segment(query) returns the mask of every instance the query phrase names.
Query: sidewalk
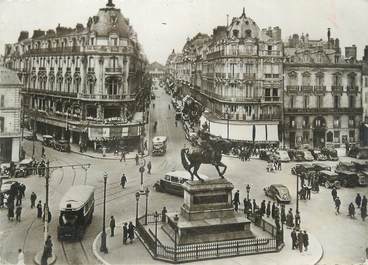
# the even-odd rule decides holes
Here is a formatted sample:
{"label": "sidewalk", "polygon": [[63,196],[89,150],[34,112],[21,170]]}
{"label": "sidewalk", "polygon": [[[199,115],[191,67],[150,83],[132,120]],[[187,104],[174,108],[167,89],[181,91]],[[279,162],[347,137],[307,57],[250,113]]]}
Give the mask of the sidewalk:
{"label": "sidewalk", "polygon": [[[299,265],[313,265],[318,263],[323,256],[323,249],[317,238],[313,235],[309,233],[309,251],[301,253],[299,251],[291,249],[291,241],[290,236],[291,230],[287,229],[285,231],[285,247],[278,253],[242,256],[228,258],[214,259],[202,261],[196,261],[195,264],[202,265],[236,265],[240,264],[245,265]],[[121,224],[114,229],[116,230],[115,237],[110,237],[110,232],[108,228],[107,233],[107,242],[108,254],[104,254],[99,251],[101,238],[100,237],[101,234],[98,234],[93,243],[93,252],[96,258],[104,265],[117,264],[167,264],[164,262],[153,259],[140,241],[136,238],[132,244],[123,245]]]}

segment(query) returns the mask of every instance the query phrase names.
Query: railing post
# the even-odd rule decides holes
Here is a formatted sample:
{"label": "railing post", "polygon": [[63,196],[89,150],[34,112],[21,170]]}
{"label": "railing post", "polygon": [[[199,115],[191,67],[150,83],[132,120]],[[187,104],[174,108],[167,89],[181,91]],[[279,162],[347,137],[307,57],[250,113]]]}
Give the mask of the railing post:
{"label": "railing post", "polygon": [[196,247],[196,259],[198,259],[198,244]]}
{"label": "railing post", "polygon": [[216,242],[216,253],[218,257],[219,255],[219,249],[218,242]]}
{"label": "railing post", "polygon": [[236,246],[237,244],[237,253],[239,256],[239,243],[238,240]]}

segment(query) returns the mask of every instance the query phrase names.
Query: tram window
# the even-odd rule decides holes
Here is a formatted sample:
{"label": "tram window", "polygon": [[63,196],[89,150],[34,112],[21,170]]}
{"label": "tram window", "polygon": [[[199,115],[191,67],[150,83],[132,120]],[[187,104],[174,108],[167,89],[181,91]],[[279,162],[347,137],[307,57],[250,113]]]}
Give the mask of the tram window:
{"label": "tram window", "polygon": [[61,219],[62,217],[62,223],[65,224],[71,225],[75,224],[76,220],[77,220],[77,216],[76,215],[66,214],[62,214]]}
{"label": "tram window", "polygon": [[171,178],[171,182],[179,182],[179,179],[176,177],[172,176]]}

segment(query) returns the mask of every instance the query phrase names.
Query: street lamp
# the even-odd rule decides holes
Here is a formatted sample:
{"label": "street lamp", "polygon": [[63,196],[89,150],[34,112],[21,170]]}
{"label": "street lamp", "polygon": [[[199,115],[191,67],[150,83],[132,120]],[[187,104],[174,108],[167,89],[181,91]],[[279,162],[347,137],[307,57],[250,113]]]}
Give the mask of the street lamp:
{"label": "street lamp", "polygon": [[227,139],[229,139],[229,109],[227,106],[225,112],[226,113],[227,125]]}
{"label": "street lamp", "polygon": [[135,195],[136,197],[136,226],[138,223],[138,206],[140,195],[139,191],[138,193],[137,191]]}
{"label": "street lamp", "polygon": [[157,256],[157,247],[158,243],[157,232],[157,227],[159,214],[158,214],[156,210],[154,214],[155,224],[155,256]]}
{"label": "street lamp", "polygon": [[143,158],[143,154],[139,159],[139,164],[140,166],[139,171],[141,175],[140,191],[142,193],[144,193],[143,182],[143,174],[145,170],[146,160]]}
{"label": "street lamp", "polygon": [[296,177],[297,181],[296,182],[296,212],[300,211],[299,210],[299,176],[297,173]]}
{"label": "street lamp", "polygon": [[146,193],[144,193],[146,197],[145,213],[145,225],[147,225],[147,221],[148,209],[148,196],[150,191],[149,190],[147,186],[145,192]]}
{"label": "street lamp", "polygon": [[106,189],[107,177],[107,173],[105,172],[103,177],[104,179],[104,193],[103,210],[103,226],[101,238],[101,242],[100,251],[105,253],[106,255],[108,252],[108,250],[106,244],[106,236],[105,225],[105,221],[106,203]]}
{"label": "street lamp", "polygon": [[246,187],[247,197],[248,202],[249,201],[249,197],[250,189],[251,189],[248,183]]}
{"label": "street lamp", "polygon": [[37,126],[36,121],[36,113],[38,112],[34,111],[33,115],[34,114],[33,126],[32,131],[32,141],[33,139],[32,148],[32,157],[34,157],[35,151],[35,138],[37,137],[36,134],[36,124]]}

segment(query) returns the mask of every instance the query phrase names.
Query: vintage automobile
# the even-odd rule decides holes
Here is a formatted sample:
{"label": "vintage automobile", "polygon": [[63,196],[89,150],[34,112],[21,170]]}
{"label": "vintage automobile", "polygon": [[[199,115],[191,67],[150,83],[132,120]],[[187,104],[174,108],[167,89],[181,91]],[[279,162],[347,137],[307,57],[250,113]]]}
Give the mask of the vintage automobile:
{"label": "vintage automobile", "polygon": [[326,171],[331,171],[331,166],[327,165],[329,164],[319,163],[312,163],[312,165],[314,168],[314,170],[318,172],[319,171],[328,170]]}
{"label": "vintage automobile", "polygon": [[[165,174],[164,178],[161,179],[154,184],[154,189],[159,192],[164,192],[183,197],[184,195],[184,190],[182,186],[182,184],[191,179],[190,173],[187,171],[172,171]],[[208,179],[208,177],[204,175],[200,174],[198,175],[204,180]]]}
{"label": "vintage automobile", "polygon": [[312,154],[309,150],[302,150],[304,155],[304,160],[307,161],[313,161],[314,159],[313,155]]}
{"label": "vintage automobile", "polygon": [[29,159],[25,159],[21,161],[20,161],[15,170],[14,176],[17,178],[22,177],[26,177],[32,175],[33,171],[33,163],[32,159],[31,159],[27,158]]}
{"label": "vintage automobile", "polygon": [[300,162],[305,161],[304,157],[304,153],[303,150],[289,149],[288,152],[289,156],[293,162],[294,161]]}
{"label": "vintage automobile", "polygon": [[9,178],[10,167],[10,163],[3,163],[1,164],[0,165],[0,173],[2,177],[3,175],[3,178]]}
{"label": "vintage automobile", "polygon": [[54,142],[54,149],[58,151],[65,152],[70,152],[70,144],[68,140],[58,140]]}
{"label": "vintage automobile", "polygon": [[318,150],[310,149],[309,150],[314,158],[314,160],[321,161],[326,161],[328,160],[328,156],[324,154],[322,154],[322,152]]}
{"label": "vintage automobile", "polygon": [[359,185],[362,186],[367,186],[368,184],[368,165],[367,161],[352,161],[352,166],[353,164],[355,168],[355,172],[357,172],[358,176]]}
{"label": "vintage automobile", "polygon": [[167,137],[165,136],[157,136],[152,139],[152,155],[162,155],[166,153],[167,143]]}
{"label": "vintage automobile", "polygon": [[268,187],[264,188],[265,195],[275,200],[279,203],[290,203],[291,199],[291,196],[289,191],[287,187],[281,184],[273,184]]}
{"label": "vintage automobile", "polygon": [[299,163],[301,164],[297,164],[291,169],[291,173],[294,175],[299,175],[303,173],[314,171],[315,171],[315,167],[311,164],[303,163]]}
{"label": "vintage automobile", "polygon": [[351,157],[359,159],[368,159],[368,148],[366,147],[362,147],[352,146],[349,151],[348,154],[349,157]]}
{"label": "vintage automobile", "polygon": [[9,193],[11,190],[13,186],[14,185],[21,184],[17,181],[10,180],[3,182],[0,189],[0,192],[4,194],[9,194]]}
{"label": "vintage automobile", "polygon": [[53,147],[54,145],[54,140],[53,136],[49,135],[43,135],[42,138],[42,145],[49,147]]}
{"label": "vintage automobile", "polygon": [[279,161],[284,162],[289,162],[290,160],[290,158],[287,151],[285,150],[277,150],[276,155],[277,153],[278,159]]}
{"label": "vintage automobile", "polygon": [[321,154],[325,155],[326,157],[327,155],[328,160],[334,161],[338,161],[338,155],[337,150],[331,147],[323,147],[321,150]]}
{"label": "vintage automobile", "polygon": [[338,179],[343,187],[355,187],[359,185],[359,178],[357,172],[348,171],[346,170],[340,170],[334,172],[338,174]]}
{"label": "vintage automobile", "polygon": [[335,187],[337,189],[341,188],[341,184],[339,180],[339,176],[337,173],[329,171],[330,170],[322,170],[317,173],[317,174],[319,181],[319,185],[322,185],[326,187],[327,188],[331,188]]}
{"label": "vintage automobile", "polygon": [[278,157],[276,153],[275,155],[275,153],[268,150],[261,150],[259,154],[260,159],[266,161],[273,161],[278,160]]}

